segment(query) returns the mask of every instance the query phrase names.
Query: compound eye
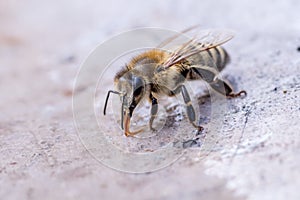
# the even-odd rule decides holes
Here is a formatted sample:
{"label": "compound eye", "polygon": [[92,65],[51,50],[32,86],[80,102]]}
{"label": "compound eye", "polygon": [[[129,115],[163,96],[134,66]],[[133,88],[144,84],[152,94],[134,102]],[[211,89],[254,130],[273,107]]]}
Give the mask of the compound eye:
{"label": "compound eye", "polygon": [[143,89],[142,85],[141,87],[138,88],[134,90],[133,96],[138,96],[142,93]]}
{"label": "compound eye", "polygon": [[143,92],[144,88],[144,84],[143,80],[139,77],[134,77],[133,82],[133,96],[138,96]]}

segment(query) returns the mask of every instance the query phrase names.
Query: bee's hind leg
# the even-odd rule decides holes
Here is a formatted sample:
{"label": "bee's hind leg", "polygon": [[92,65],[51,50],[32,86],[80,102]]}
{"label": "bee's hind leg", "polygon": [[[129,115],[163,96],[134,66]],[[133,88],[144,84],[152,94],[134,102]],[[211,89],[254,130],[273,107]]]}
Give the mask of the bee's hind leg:
{"label": "bee's hind leg", "polygon": [[196,124],[196,116],[195,111],[193,106],[188,92],[185,86],[183,84],[181,87],[181,93],[183,97],[184,101],[186,105],[186,110],[189,120],[193,125],[194,127],[198,129],[198,131],[202,131],[203,129],[203,127],[199,125]]}
{"label": "bee's hind leg", "polygon": [[219,93],[223,94],[224,96],[233,98],[247,95],[246,91],[243,90],[237,93],[234,93],[232,88],[229,84],[222,80],[218,78],[218,72],[215,68],[206,66],[198,65],[196,65],[191,68],[191,73],[193,78],[195,79],[200,78],[210,84],[210,85],[213,89]]}
{"label": "bee's hind leg", "polygon": [[236,93],[234,93],[232,88],[229,84],[222,80],[217,78],[217,79],[210,83],[209,83],[212,88],[216,91],[226,96],[227,97],[233,98],[237,97],[246,96],[247,94],[248,93],[244,90],[242,90]]}
{"label": "bee's hind leg", "polygon": [[149,122],[149,126],[152,131],[156,131],[157,130],[153,128],[153,122],[157,115],[158,109],[158,103],[156,98],[150,93],[150,101],[152,102],[151,109],[151,117]]}

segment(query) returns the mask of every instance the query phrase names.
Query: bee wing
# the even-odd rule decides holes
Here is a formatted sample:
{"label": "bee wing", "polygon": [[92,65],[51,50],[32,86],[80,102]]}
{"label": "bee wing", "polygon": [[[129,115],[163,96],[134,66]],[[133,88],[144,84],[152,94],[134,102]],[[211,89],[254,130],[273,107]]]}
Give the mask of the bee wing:
{"label": "bee wing", "polygon": [[173,36],[170,37],[165,40],[158,45],[157,48],[162,48],[169,44],[170,43],[175,40],[179,37],[183,35],[181,34],[184,34],[199,28],[199,25],[196,25],[185,29],[178,33]]}
{"label": "bee wing", "polygon": [[170,56],[162,65],[165,69],[191,56],[214,47],[221,45],[233,38],[234,33],[230,31],[218,30],[205,30],[207,31],[202,31],[191,37],[188,41],[184,43],[178,48],[173,51]]}

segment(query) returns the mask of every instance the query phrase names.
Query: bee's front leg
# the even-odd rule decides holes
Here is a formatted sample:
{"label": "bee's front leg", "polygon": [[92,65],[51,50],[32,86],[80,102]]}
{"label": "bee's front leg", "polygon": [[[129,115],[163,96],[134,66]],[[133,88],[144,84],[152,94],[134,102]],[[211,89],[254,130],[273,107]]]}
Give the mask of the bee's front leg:
{"label": "bee's front leg", "polygon": [[125,128],[124,126],[124,132],[125,136],[133,136],[143,131],[143,129],[137,130],[139,131],[133,131],[135,132],[130,131],[130,118],[131,118],[129,114],[127,113],[129,112],[125,112],[124,123]]}
{"label": "bee's front leg", "polygon": [[149,126],[152,131],[153,131],[157,130],[153,128],[153,122],[157,115],[158,109],[158,105],[157,100],[150,92],[150,98],[149,96],[151,103],[152,101],[151,112],[151,117],[149,122]]}

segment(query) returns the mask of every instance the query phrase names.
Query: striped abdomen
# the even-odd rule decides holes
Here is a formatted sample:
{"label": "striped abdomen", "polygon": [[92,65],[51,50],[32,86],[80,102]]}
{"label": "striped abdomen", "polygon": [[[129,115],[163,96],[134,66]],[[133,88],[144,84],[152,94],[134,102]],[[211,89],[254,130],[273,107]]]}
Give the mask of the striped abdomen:
{"label": "striped abdomen", "polygon": [[223,47],[217,46],[216,47],[208,49],[192,56],[188,59],[192,66],[193,65],[199,65],[211,67],[216,68],[219,72],[224,69],[224,68],[229,61],[230,61],[229,56]]}

